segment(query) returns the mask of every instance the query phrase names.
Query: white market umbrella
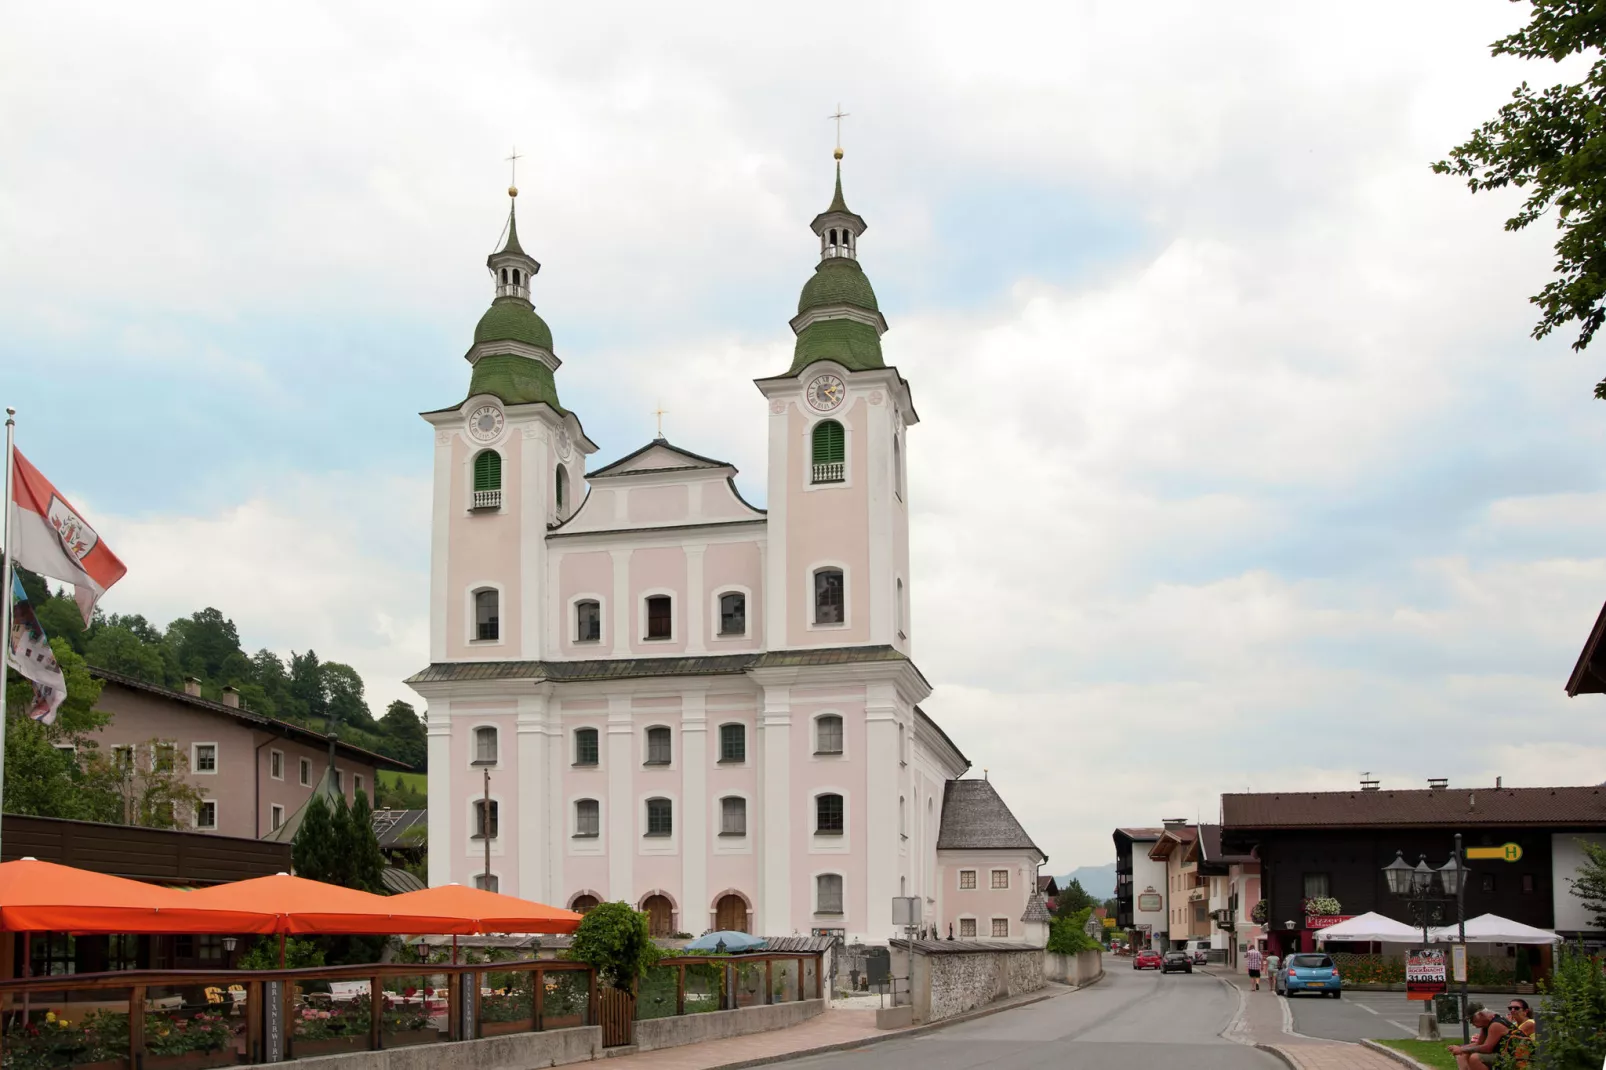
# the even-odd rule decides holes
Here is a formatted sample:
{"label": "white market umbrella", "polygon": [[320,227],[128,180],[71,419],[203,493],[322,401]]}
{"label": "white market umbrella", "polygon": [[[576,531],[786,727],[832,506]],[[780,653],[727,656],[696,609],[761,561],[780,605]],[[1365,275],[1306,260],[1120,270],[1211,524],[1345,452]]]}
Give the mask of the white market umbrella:
{"label": "white market umbrella", "polygon": [[1331,940],[1344,941],[1406,943],[1420,942],[1422,930],[1374,912],[1368,912],[1316,931],[1315,939],[1318,944]]}
{"label": "white market umbrella", "polygon": [[[1466,942],[1471,943],[1527,944],[1550,944],[1563,941],[1563,937],[1552,931],[1531,926],[1493,914],[1485,914],[1465,921]],[[1436,927],[1429,932],[1433,942],[1446,943],[1459,942],[1458,926],[1452,925]]]}

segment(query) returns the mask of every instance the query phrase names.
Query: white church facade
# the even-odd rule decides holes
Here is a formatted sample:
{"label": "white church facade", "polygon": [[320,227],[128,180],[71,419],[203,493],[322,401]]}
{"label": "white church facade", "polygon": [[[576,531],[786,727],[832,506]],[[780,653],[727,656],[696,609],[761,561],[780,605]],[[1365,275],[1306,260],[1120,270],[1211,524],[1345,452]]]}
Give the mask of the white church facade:
{"label": "white church facade", "polygon": [[423,414],[435,431],[429,666],[407,681],[425,699],[429,749],[429,883],[458,881],[578,909],[622,899],[648,912],[656,935],[729,928],[776,936],[827,930],[878,942],[893,934],[893,897],[915,898],[922,924],[943,936],[1022,940],[1040,917],[1036,871],[1045,858],[986,779],[965,779],[969,760],[919,705],[932,688],[913,660],[905,438],[918,421],[907,381],[881,358],[885,322],[857,256],[865,222],[844,204],[839,161],[834,200],[812,223],[822,256],[798,303],[794,363],[782,374],[758,379],[753,419],[768,419],[767,512],[742,498],[735,467],[658,439],[619,460],[587,470],[596,446],[558,398],[553,335],[530,301],[538,263],[522,249],[511,210],[505,246],[487,259],[496,296],[475,330],[468,395],[459,405]]}

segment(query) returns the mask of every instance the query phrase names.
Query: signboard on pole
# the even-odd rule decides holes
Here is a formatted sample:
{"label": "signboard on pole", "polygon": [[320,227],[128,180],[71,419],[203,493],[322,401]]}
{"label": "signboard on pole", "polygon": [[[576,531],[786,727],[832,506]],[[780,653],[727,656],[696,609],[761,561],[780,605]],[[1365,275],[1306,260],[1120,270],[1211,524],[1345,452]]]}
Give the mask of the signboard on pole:
{"label": "signboard on pole", "polygon": [[1407,998],[1414,1000],[1430,1000],[1433,996],[1446,992],[1448,987],[1447,964],[1443,948],[1409,949],[1406,954],[1406,980]]}
{"label": "signboard on pole", "polygon": [[1465,854],[1469,860],[1497,860],[1509,862],[1516,862],[1521,860],[1523,853],[1521,846],[1513,841],[1499,846],[1477,847],[1466,848]]}
{"label": "signboard on pole", "polygon": [[1459,984],[1468,981],[1467,964],[1467,947],[1462,944],[1451,945],[1452,979]]}

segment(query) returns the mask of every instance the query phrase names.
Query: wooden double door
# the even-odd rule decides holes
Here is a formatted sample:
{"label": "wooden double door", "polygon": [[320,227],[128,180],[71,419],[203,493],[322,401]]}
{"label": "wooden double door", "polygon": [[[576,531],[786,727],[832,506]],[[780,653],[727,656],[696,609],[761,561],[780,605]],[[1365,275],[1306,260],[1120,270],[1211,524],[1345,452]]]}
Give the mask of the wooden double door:
{"label": "wooden double door", "polygon": [[734,894],[728,894],[720,898],[716,905],[715,929],[722,931],[748,932],[750,927],[746,903],[741,897]]}

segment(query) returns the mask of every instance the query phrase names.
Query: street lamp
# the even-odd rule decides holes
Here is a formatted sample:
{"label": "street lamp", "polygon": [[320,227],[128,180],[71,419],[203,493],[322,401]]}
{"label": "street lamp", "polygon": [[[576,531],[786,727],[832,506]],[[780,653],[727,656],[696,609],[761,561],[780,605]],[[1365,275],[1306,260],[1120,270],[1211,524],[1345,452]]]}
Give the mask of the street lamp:
{"label": "street lamp", "polygon": [[[1463,861],[1462,836],[1458,832],[1454,838],[1454,847],[1451,857],[1443,866],[1435,868],[1428,865],[1425,854],[1419,855],[1419,862],[1414,867],[1405,861],[1401,850],[1397,850],[1395,860],[1382,868],[1388,889],[1392,894],[1405,900],[1423,931],[1424,947],[1429,941],[1429,923],[1441,906],[1455,902],[1460,944],[1465,955],[1464,899],[1466,880],[1466,867]],[[1470,1029],[1467,1020],[1467,984],[1464,973],[1459,1000],[1464,1042],[1470,1042]]]}

